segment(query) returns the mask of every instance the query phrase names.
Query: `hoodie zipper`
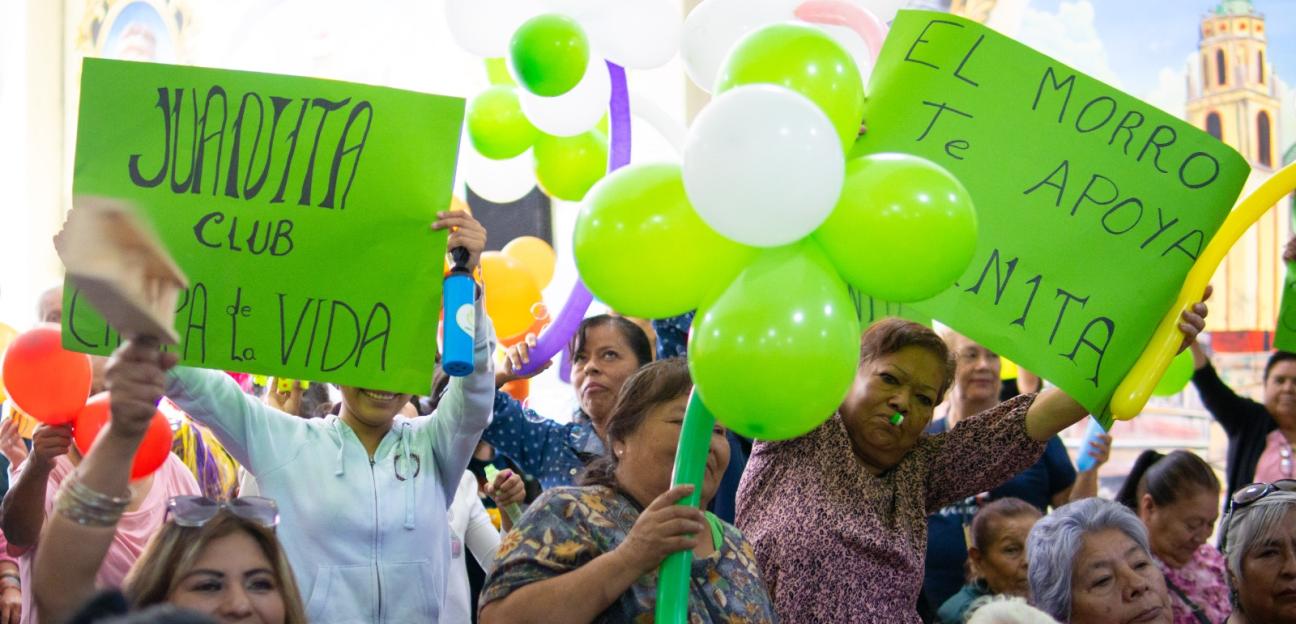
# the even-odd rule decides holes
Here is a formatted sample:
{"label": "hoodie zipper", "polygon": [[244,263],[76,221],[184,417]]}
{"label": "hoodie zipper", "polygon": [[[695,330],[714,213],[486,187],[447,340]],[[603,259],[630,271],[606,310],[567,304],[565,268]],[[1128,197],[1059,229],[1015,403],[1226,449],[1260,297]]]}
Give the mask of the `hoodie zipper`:
{"label": "hoodie zipper", "polygon": [[370,462],[371,472],[371,479],[373,486],[373,494],[375,517],[374,515],[373,544],[373,550],[375,573],[375,577],[377,585],[377,615],[375,622],[382,622],[382,586],[379,555],[379,512],[378,493],[376,479],[375,460],[371,458]]}

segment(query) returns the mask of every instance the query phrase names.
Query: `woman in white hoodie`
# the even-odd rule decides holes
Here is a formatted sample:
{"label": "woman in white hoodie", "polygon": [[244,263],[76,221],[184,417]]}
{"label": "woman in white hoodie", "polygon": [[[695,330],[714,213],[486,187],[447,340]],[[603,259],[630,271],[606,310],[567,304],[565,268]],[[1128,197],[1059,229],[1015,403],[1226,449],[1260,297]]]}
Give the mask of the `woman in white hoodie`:
{"label": "woman in white hoodie", "polygon": [[[446,513],[480,435],[489,422],[494,398],[493,329],[477,296],[473,375],[452,379],[433,417],[412,419],[397,414],[410,395],[343,386],[340,414],[321,419],[303,419],[281,412],[242,392],[228,375],[216,371],[178,367],[168,373],[166,394],[194,419],[210,428],[232,455],[257,478],[262,494],[278,501],[282,519],[278,532],[306,602],[307,620],[317,623],[437,623],[444,598],[451,545]],[[469,269],[476,269],[486,240],[486,230],[466,212],[440,212],[433,229],[451,229],[447,248],[462,246],[470,251]],[[442,259],[429,259],[439,267]],[[140,348],[129,343],[123,349]]]}

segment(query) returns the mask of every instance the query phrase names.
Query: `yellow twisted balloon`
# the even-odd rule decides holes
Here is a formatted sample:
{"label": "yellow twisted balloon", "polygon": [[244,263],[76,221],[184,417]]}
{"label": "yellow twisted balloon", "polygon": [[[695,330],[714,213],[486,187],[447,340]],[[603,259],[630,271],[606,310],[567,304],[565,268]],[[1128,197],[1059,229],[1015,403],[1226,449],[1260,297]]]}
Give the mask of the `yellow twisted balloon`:
{"label": "yellow twisted balloon", "polygon": [[1212,276],[1227,253],[1245,231],[1273,206],[1296,188],[1296,163],[1285,166],[1237,205],[1230,214],[1190,271],[1174,305],[1167,311],[1141,356],[1116,390],[1110,404],[1110,410],[1114,418],[1127,421],[1140,413],[1157,383],[1164,374],[1182,342],[1182,336],[1178,329],[1181,314],[1200,299]]}

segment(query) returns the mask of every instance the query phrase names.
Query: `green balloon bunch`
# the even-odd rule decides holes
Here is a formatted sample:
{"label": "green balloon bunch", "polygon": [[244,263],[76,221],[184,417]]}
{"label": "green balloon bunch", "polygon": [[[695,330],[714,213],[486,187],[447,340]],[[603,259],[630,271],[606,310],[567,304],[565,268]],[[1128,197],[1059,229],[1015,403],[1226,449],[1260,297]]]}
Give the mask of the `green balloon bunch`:
{"label": "green balloon bunch", "polygon": [[[595,184],[578,217],[573,244],[578,270],[590,291],[618,311],[656,319],[698,309],[690,335],[689,360],[697,394],[718,419],[742,435],[769,440],[794,437],[810,431],[833,413],[852,385],[858,364],[861,324],[847,284],[877,298],[898,303],[926,299],[949,287],[968,265],[976,244],[976,213],[966,190],[948,171],[926,159],[900,154],[871,154],[848,161],[841,195],[830,213],[807,237],[783,246],[757,249],[729,239],[708,225],[691,204],[678,165],[632,165]],[[828,116],[846,154],[857,139],[864,115],[864,87],[851,56],[823,32],[805,25],[774,24],[750,33],[731,50],[720,71],[715,93],[750,84],[771,84],[799,93],[814,103]]]}
{"label": "green balloon bunch", "polygon": [[[535,177],[542,189],[554,198],[578,202],[607,171],[609,146],[606,115],[593,129],[568,136],[552,117],[540,117],[534,123],[529,115],[541,114],[524,106],[525,93],[519,94],[520,89],[543,98],[554,98],[570,93],[584,80],[590,61],[590,46],[582,27],[575,19],[558,14],[542,14],[528,20],[515,30],[510,43],[508,59],[486,59],[487,71],[493,85],[473,98],[466,110],[467,134],[475,150],[490,160],[511,160],[531,150]],[[583,111],[589,111],[588,105],[592,100],[582,99]]]}

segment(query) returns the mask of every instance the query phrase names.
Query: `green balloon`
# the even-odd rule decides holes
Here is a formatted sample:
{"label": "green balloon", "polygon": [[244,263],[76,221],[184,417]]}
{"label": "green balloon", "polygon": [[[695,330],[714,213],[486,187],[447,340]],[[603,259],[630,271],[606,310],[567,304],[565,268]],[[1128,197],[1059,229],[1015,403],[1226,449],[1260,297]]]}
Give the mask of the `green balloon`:
{"label": "green balloon", "polygon": [[534,145],[535,171],[539,184],[550,196],[569,201],[580,201],[591,187],[606,174],[608,155],[608,142],[603,134],[594,129],[582,134],[566,137],[558,137],[542,134]]}
{"label": "green balloon", "polygon": [[568,92],[579,83],[586,70],[589,59],[589,45],[585,33],[575,20],[559,14],[543,14],[527,20],[514,32],[510,45],[510,55],[517,80],[525,88],[537,95],[545,97],[555,97]]}
{"label": "green balloon", "polygon": [[851,55],[827,34],[811,26],[787,23],[767,26],[748,34],[731,49],[721,68],[714,91],[717,95],[735,86],[760,83],[780,85],[806,96],[821,108],[838,132],[844,150],[848,150],[857,138],[864,114],[865,94],[859,71]]}
{"label": "green balloon", "polygon": [[511,86],[494,86],[480,93],[468,104],[466,116],[469,139],[477,151],[487,158],[499,160],[514,158],[533,146],[539,133],[522,111],[517,94]]}
{"label": "green balloon", "polygon": [[862,292],[883,300],[902,303],[928,299],[952,285],[967,267],[976,248],[977,232],[976,212],[968,192],[954,176],[935,163],[916,156],[889,153],[863,156],[847,162],[845,182],[837,206],[813,236],[823,247],[844,279]]}
{"label": "green balloon", "polygon": [[804,242],[763,251],[713,303],[700,309],[692,329],[687,357],[698,394],[719,420],[741,435],[770,441],[800,436],[824,422],[838,407],[853,383],[859,357],[860,325],[848,290],[815,242]]}
{"label": "green balloon", "polygon": [[1183,391],[1190,381],[1194,372],[1194,363],[1191,351],[1185,350],[1173,358],[1166,372],[1154,388],[1152,395],[1165,397],[1176,395]]}
{"label": "green balloon", "polygon": [[645,318],[664,318],[679,315],[699,307],[708,297],[724,287],[753,259],[758,250],[735,242],[714,232],[696,213],[686,198],[679,164],[643,164],[620,168],[595,185],[582,205],[573,234],[573,251],[580,276],[591,292],[621,314]]}

